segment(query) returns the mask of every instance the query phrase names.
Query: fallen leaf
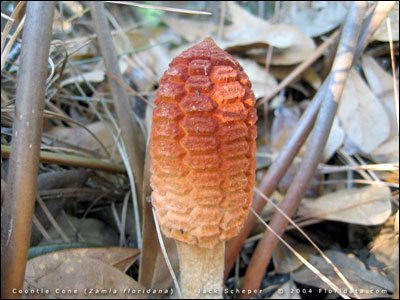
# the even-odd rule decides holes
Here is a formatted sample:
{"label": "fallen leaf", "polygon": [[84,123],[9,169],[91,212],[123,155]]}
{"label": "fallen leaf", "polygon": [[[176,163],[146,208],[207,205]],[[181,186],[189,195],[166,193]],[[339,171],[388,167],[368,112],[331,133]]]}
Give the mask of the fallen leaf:
{"label": "fallen leaf", "polygon": [[253,60],[235,57],[240,64],[243,68],[245,72],[248,76],[252,84],[252,89],[257,99],[271,92],[277,86],[277,82],[275,78],[270,74],[266,74],[265,68],[264,68]]}
{"label": "fallen leaf", "polygon": [[[118,244],[118,237],[115,231],[112,230],[110,226],[108,226],[103,222],[97,219],[93,218],[87,218],[83,219],[72,216],[60,215],[56,219],[57,223],[69,239],[73,242],[85,242],[100,246],[112,246]],[[51,227],[48,232],[52,239],[54,243],[64,242],[55,228]],[[47,240],[43,239],[40,245],[49,244]],[[83,240],[80,239],[81,236]],[[73,226],[72,228],[71,223]]]}
{"label": "fallen leaf", "polygon": [[342,96],[338,111],[338,115],[342,126],[348,138],[352,140],[359,149],[368,154],[370,153],[387,139],[390,133],[389,121],[385,109],[379,100],[368,87],[356,70],[352,69],[349,74]]}
{"label": "fallen leaf", "polygon": [[207,22],[188,19],[168,18],[162,18],[162,20],[169,26],[188,42],[191,43],[195,43],[207,36],[211,36],[218,28],[216,24],[211,23]]}
{"label": "fallen leaf", "polygon": [[281,22],[296,27],[304,34],[311,37],[316,37],[326,33],[338,27],[343,21],[346,15],[347,11],[346,7],[339,1],[317,1],[311,2],[290,1],[286,2],[283,2],[280,14],[282,17]]}
{"label": "fallen leaf", "polygon": [[[292,252],[288,250],[286,246],[280,243],[276,249],[273,254],[273,261],[276,273],[281,274],[290,273],[300,268],[303,264]],[[284,235],[283,237],[285,241],[289,243],[298,253],[306,259],[308,259],[311,254],[316,254],[317,250],[312,246],[313,245],[300,243],[296,241],[288,235]]]}
{"label": "fallen leaf", "polygon": [[[365,298],[388,297],[388,294],[394,290],[394,284],[378,273],[367,269],[363,263],[353,254],[345,254],[339,251],[333,250],[326,250],[325,254],[336,266],[343,274],[353,287],[358,295],[363,299]],[[349,289],[338,276],[329,264],[320,256],[310,255],[309,262],[334,283],[337,285],[341,292],[351,296],[351,292]],[[294,280],[302,284],[310,286],[317,287],[330,294],[333,292],[331,288],[316,275],[305,266],[304,265],[301,269],[294,272]]]}
{"label": "fallen leaf", "polygon": [[308,216],[313,215],[323,219],[370,226],[382,224],[391,216],[391,193],[389,188],[385,186],[370,186],[366,187],[340,190],[323,196],[317,199],[309,199],[305,198],[300,205],[298,212],[298,216]]}
{"label": "fallen leaf", "polygon": [[[301,115],[301,111],[299,107],[295,106],[287,107],[282,105],[275,109],[274,114],[274,118],[272,124],[270,135],[270,142],[269,146],[272,152],[280,152],[285,145],[287,141],[290,137],[297,124],[299,120]],[[300,157],[304,156],[305,150],[304,146],[299,150],[298,156]]]}
{"label": "fallen leaf", "polygon": [[[391,10],[388,15],[388,17],[390,20],[391,27],[392,31],[392,37],[393,41],[399,41],[399,3],[396,1],[395,5]],[[386,21],[383,21],[379,28],[376,31],[372,39],[375,40],[383,42],[387,42],[389,41],[389,37],[387,25]]]}
{"label": "fallen leaf", "polygon": [[70,77],[61,81],[60,86],[64,87],[71,84],[77,83],[81,83],[86,81],[91,82],[100,82],[104,81],[105,77],[105,72],[102,70],[93,70],[95,71],[90,71],[82,74]]}
{"label": "fallen leaf", "polygon": [[[270,135],[270,146],[272,151],[276,152],[280,152],[296,127],[301,115],[301,110],[297,107],[291,107],[279,106],[274,112],[274,118]],[[335,117],[323,154],[323,162],[328,161],[332,156],[343,144],[345,137],[344,130],[339,126],[339,121]],[[299,157],[303,157],[305,153],[308,140],[307,142],[300,150],[298,154]]]}
{"label": "fallen leaf", "polygon": [[289,65],[298,63],[303,61],[312,55],[316,47],[314,41],[310,38],[306,36],[299,30],[293,26],[282,24],[272,24],[251,14],[237,4],[232,1],[228,1],[228,7],[233,25],[226,26],[224,33],[226,40],[222,45],[228,51],[239,47],[250,48],[255,46],[265,48],[269,45],[274,47],[271,65]]}
{"label": "fallen leaf", "polygon": [[399,254],[399,232],[395,230],[395,222],[396,216],[392,216],[383,226],[379,233],[369,245],[370,250],[370,254],[368,258],[368,266],[372,269],[384,275],[394,283],[396,279],[396,273],[398,272]]}
{"label": "fallen leaf", "polygon": [[384,143],[382,144],[373,151],[372,150],[371,154],[378,162],[383,163],[399,163],[399,137],[398,135],[393,137]]}
{"label": "fallen leaf", "polygon": [[[99,157],[105,158],[106,154],[98,142],[85,130],[81,127],[70,128],[66,127],[57,126],[46,132],[50,137],[53,137],[55,142],[59,141],[62,142],[77,146],[82,149],[95,152]],[[114,154],[113,158],[116,163],[122,161],[116,147],[114,139],[107,127],[102,121],[97,121],[99,122],[94,122],[86,126],[100,140],[109,152]]]}
{"label": "fallen leaf", "polygon": [[49,254],[40,256],[28,261],[25,274],[25,282],[24,289],[39,289],[48,290],[49,294],[29,294],[30,298],[41,296],[46,299],[48,296],[67,299],[80,299],[84,298],[95,299],[144,299],[149,297],[144,293],[145,288],[138,283],[133,279],[114,267],[100,260],[86,257],[79,257],[61,258],[56,252]]}
{"label": "fallen leaf", "polygon": [[[61,81],[60,86],[60,87],[64,87],[71,84],[78,83],[90,82],[95,83],[103,82],[105,79],[105,71],[102,69],[95,69],[97,70],[90,71],[73,76],[72,76]],[[128,66],[121,58],[119,61],[119,66],[122,74],[125,72]]]}
{"label": "fallen leaf", "polygon": [[325,147],[324,149],[322,162],[327,162],[336,152],[343,144],[345,139],[345,134],[343,130],[340,125],[339,121],[337,117],[335,117],[332,125],[331,130]]}
{"label": "fallen leaf", "polygon": [[308,83],[316,90],[318,90],[320,87],[322,83],[322,81],[318,73],[311,67],[309,67],[301,74],[302,78]]}
{"label": "fallen leaf", "polygon": [[369,86],[374,93],[381,102],[386,112],[389,119],[390,127],[390,138],[399,134],[398,127],[396,112],[396,107],[393,86],[393,77],[384,70],[372,57],[364,55],[361,59],[364,73],[368,82]]}
{"label": "fallen leaf", "polygon": [[96,259],[103,261],[103,262],[115,267],[125,273],[129,268],[137,259],[140,253],[138,249],[133,248],[113,247],[100,247],[96,248],[78,248],[52,252],[54,258],[56,258],[61,261],[66,260],[73,257],[79,257],[84,258],[84,257]]}

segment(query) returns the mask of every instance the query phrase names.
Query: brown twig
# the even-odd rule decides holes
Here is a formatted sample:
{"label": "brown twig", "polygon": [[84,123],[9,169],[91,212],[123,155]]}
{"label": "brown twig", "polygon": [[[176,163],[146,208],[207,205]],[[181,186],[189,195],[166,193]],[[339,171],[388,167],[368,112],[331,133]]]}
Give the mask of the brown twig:
{"label": "brown twig", "polygon": [[24,6],[26,2],[27,1],[19,1],[11,15],[11,19],[14,21],[8,20],[5,26],[1,35],[1,52],[3,52],[3,49],[5,45],[6,40],[11,29],[15,21],[16,16],[17,17],[21,10]]}
{"label": "brown twig", "polygon": [[279,84],[272,92],[265,96],[262,100],[258,101],[257,106],[259,106],[267,102],[271,99],[281,91],[288,85],[299,75],[303,72],[319,58],[331,45],[339,35],[340,31],[336,30],[327,40],[316,49],[312,56],[311,56],[306,60],[299,65],[283,80]]}
{"label": "brown twig", "polygon": [[[142,199],[143,159],[140,149],[139,138],[141,134],[140,129],[136,123],[134,115],[130,105],[129,99],[125,89],[115,80],[109,78],[109,82],[114,101],[115,107],[123,141],[127,154],[129,160],[129,164],[133,174],[137,199]],[[119,67],[117,57],[109,27],[104,7],[104,3],[100,2],[89,2],[90,8],[97,34],[97,36],[107,72],[117,78],[121,79],[122,77]],[[136,228],[138,239],[138,244],[140,244],[140,228]],[[139,211],[142,212],[142,203],[138,200]]]}
{"label": "brown twig", "polygon": [[[310,138],[306,153],[299,170],[294,179],[284,199],[280,205],[281,210],[285,212],[289,217],[293,216],[301,200],[305,194],[310,184],[316,169],[322,157],[323,152],[344,87],[349,72],[351,68],[354,55],[366,7],[366,2],[352,2],[343,29],[341,38],[336,56],[329,79],[328,90],[322,103],[318,115],[315,126]],[[242,287],[243,290],[251,290],[258,289],[273,252],[279,241],[270,230],[266,230],[255,251],[246,272]],[[288,220],[280,213],[275,213],[270,222],[270,227],[281,236],[288,224]]]}
{"label": "brown twig", "polygon": [[[41,163],[53,163],[66,166],[70,166],[86,168],[95,169],[111,172],[126,172],[124,165],[101,160],[99,159],[67,154],[63,153],[57,153],[45,151],[40,151],[39,155],[39,159]],[[11,148],[6,145],[1,145],[1,153],[3,158],[8,158],[11,152]]]}
{"label": "brown twig", "polygon": [[[326,90],[326,81],[319,90],[297,124],[296,129],[279,154],[279,155],[269,169],[267,173],[260,183],[258,188],[268,197],[270,197],[287,171],[296,155],[308,136],[313,126],[321,103]],[[230,271],[242,246],[244,241],[250,233],[257,220],[256,216],[253,214],[249,214],[245,223],[244,227],[241,231],[238,236],[227,242],[227,248],[225,256],[225,278],[227,278]],[[252,209],[258,213],[262,211],[266,203],[262,198],[257,195],[256,196],[252,204]]]}
{"label": "brown twig", "polygon": [[47,73],[47,66],[55,2],[28,2],[26,12],[26,25],[23,32],[22,48],[21,52],[16,94],[16,106],[13,131],[11,156],[4,201],[2,209],[1,228],[1,252],[2,256],[1,275],[1,298],[19,298],[20,294],[11,292],[15,288],[22,289],[32,226],[32,222],[35,202],[41,133],[42,131],[45,88]]}
{"label": "brown twig", "polygon": [[[308,136],[312,128],[323,97],[326,93],[327,83],[329,76],[323,84],[304,113],[296,126],[296,128],[274,162],[271,166],[259,185],[259,189],[269,198],[276,188],[297,154],[299,150]],[[364,24],[352,63],[354,64],[356,60],[364,50],[368,43],[366,40],[370,39],[385,18],[387,14],[394,5],[394,0],[391,7],[381,2],[378,3],[372,16],[368,17]],[[250,233],[257,219],[253,214],[249,214],[244,226],[239,235],[227,243],[225,262],[225,278],[227,278],[229,273],[244,242]],[[261,197],[256,196],[252,204],[252,208],[259,214],[263,209],[266,203]],[[375,12],[378,14],[375,17]]]}

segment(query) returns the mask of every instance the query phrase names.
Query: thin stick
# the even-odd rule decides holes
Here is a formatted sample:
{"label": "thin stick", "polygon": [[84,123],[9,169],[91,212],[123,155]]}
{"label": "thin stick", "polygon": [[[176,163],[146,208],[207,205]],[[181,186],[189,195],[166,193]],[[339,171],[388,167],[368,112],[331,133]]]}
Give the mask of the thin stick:
{"label": "thin stick", "polygon": [[[5,26],[2,33],[1,34],[1,53],[3,53],[3,49],[5,45],[5,42],[8,36],[10,30],[14,22],[15,21],[8,21]],[[20,11],[23,7],[25,5],[26,1],[19,1],[12,14],[11,13],[11,18],[14,19],[16,18]]]}
{"label": "thin stick", "polygon": [[127,215],[127,210],[128,202],[130,194],[130,190],[126,195],[124,199],[122,208],[121,217],[121,222],[120,241],[120,247],[123,247],[126,241],[125,236],[126,221]]}
{"label": "thin stick", "polygon": [[[130,180],[132,192],[132,197],[137,201],[133,201],[136,224],[136,232],[138,247],[141,247],[141,232],[139,211],[142,211],[142,202],[137,199],[142,199],[143,163],[143,158],[139,146],[139,142],[140,130],[135,121],[134,114],[131,108],[127,93],[116,81],[111,79],[109,82],[114,101],[119,124],[121,129],[121,133],[123,144],[121,147],[127,155],[129,164],[128,175]],[[100,2],[90,2],[91,13],[93,18],[101,51],[104,59],[106,70],[118,78],[122,78],[119,68],[115,50],[110,30],[105,13],[104,3]]]}
{"label": "thin stick", "polygon": [[[321,105],[313,132],[310,137],[306,153],[299,170],[294,179],[284,199],[280,204],[280,208],[290,217],[294,214],[302,198],[305,194],[309,186],[316,169],[321,160],[322,155],[344,87],[349,72],[351,68],[354,55],[366,7],[366,1],[362,2],[352,2],[343,29],[341,38],[333,65],[329,81],[329,89],[322,104]],[[242,289],[249,290],[258,289],[273,252],[279,241],[270,230],[266,230],[263,237],[258,244],[246,272],[242,287]],[[289,221],[280,214],[275,214],[271,220],[270,225],[277,232],[282,235]]]}
{"label": "thin stick", "polygon": [[64,232],[58,224],[56,220],[54,218],[44,202],[41,198],[39,194],[40,193],[36,193],[36,200],[39,204],[46,216],[52,225],[62,238],[63,239],[65,243],[70,243],[71,241]]}
{"label": "thin stick", "polygon": [[331,184],[346,183],[350,182],[360,184],[375,185],[380,186],[384,186],[396,188],[399,188],[399,184],[395,183],[379,181],[371,180],[353,179],[349,179],[347,180],[328,180],[320,182],[318,183],[327,184]]}
{"label": "thin stick", "polygon": [[24,26],[25,20],[25,16],[24,16],[18,25],[17,29],[16,30],[13,34],[11,38],[4,49],[4,50],[1,55],[1,70],[3,70],[3,67],[10,51],[13,44]]}
{"label": "thin stick", "polygon": [[44,227],[40,222],[34,214],[33,217],[33,223],[39,231],[47,241],[53,242],[52,238],[51,237],[48,233]]}
{"label": "thin stick", "polygon": [[319,170],[318,172],[322,174],[340,172],[352,170],[354,171],[361,170],[385,171],[398,171],[399,169],[399,165],[397,164],[383,163],[385,164],[371,164],[367,165],[341,166],[334,166],[326,165],[320,166]]}
{"label": "thin stick", "polygon": [[385,198],[385,196],[379,196],[369,199],[365,200],[345,205],[332,209],[321,211],[317,213],[311,213],[311,214],[299,217],[294,220],[296,223],[313,218],[317,218],[332,213],[340,211],[345,211],[345,210],[371,203]]}
{"label": "thin stick", "polygon": [[14,18],[13,18],[2,12],[1,13],[1,17],[9,21],[14,22]]}
{"label": "thin stick", "polygon": [[[279,154],[277,158],[273,163],[259,185],[259,187],[269,198],[276,188],[294,159],[313,127],[322,99],[327,92],[327,85],[328,77],[317,92],[309,106],[303,114],[291,136]],[[352,63],[353,65],[364,50],[374,33],[383,21],[390,10],[394,5],[394,1],[389,2],[379,1],[372,15],[368,17],[364,24]],[[254,215],[250,214],[246,220],[244,227],[241,231],[238,236],[227,242],[226,256],[225,261],[225,279],[227,277],[243,244],[243,243],[248,236],[257,220]],[[259,213],[263,210],[265,203],[260,197],[256,197],[252,204],[252,208]]]}
{"label": "thin stick", "polygon": [[[327,80],[326,80],[313,99],[297,124],[296,129],[279,154],[260,183],[259,187],[267,197],[271,196],[274,191],[290,166],[293,160],[307,138],[309,133],[312,129],[321,103],[327,88]],[[257,219],[253,214],[249,214],[245,222],[244,227],[236,237],[227,242],[227,249],[225,259],[225,279],[226,279],[245,240],[248,236],[257,220]],[[252,207],[256,212],[260,213],[263,209],[265,205],[265,201],[260,197],[256,196],[252,203]]]}
{"label": "thin stick", "polygon": [[106,71],[107,76],[118,82],[119,84],[127,90],[133,95],[137,97],[153,108],[155,108],[155,105],[149,101],[138,92],[136,91],[122,80],[118,78],[114,75]]}
{"label": "thin stick", "polygon": [[263,104],[267,102],[271,99],[281,91],[288,85],[299,75],[303,72],[319,58],[333,43],[339,35],[340,31],[336,30],[329,38],[316,49],[312,56],[311,56],[306,60],[296,67],[289,75],[285,77],[273,91],[265,96],[262,100],[258,101],[257,106],[261,106]]}
{"label": "thin stick", "polygon": [[[81,156],[73,155],[62,153],[56,153],[45,151],[39,151],[39,159],[41,163],[53,163],[67,166],[71,166],[87,168],[96,169],[111,172],[126,172],[125,166],[121,164],[118,164],[94,158],[89,158]],[[10,146],[5,145],[1,145],[1,153],[4,159],[9,157],[12,151]]]}
{"label": "thin stick", "polygon": [[251,208],[250,207],[251,212],[261,221],[263,225],[275,235],[277,239],[279,239],[296,257],[324,282],[329,286],[336,292],[345,299],[351,299],[345,294],[341,293],[341,289],[338,287],[324,275],[317,269],[312,265],[302,256],[293,248],[277,233]]}
{"label": "thin stick", "polygon": [[391,62],[392,70],[393,86],[395,105],[396,109],[396,113],[398,129],[399,131],[399,105],[398,92],[398,88],[396,78],[395,63],[393,45],[392,33],[390,19],[388,16],[386,19],[386,23],[388,32],[390,49]]}
{"label": "thin stick", "polygon": [[[352,292],[354,289],[353,287],[343,274],[334,264],[312,240],[292,219],[288,216],[271,200],[263,194],[260,190],[255,187],[254,190],[257,193],[265,200],[269,203],[280,213],[306,238],[315,249],[319,252],[321,256],[334,270],[338,275],[339,277]],[[360,297],[356,295],[356,298],[360,299]]]}
{"label": "thin stick", "polygon": [[20,67],[17,80],[16,99],[16,108],[13,128],[12,147],[4,201],[3,202],[1,222],[2,233],[1,242],[2,257],[1,272],[1,298],[6,299],[16,298],[21,295],[13,293],[13,289],[22,290],[31,233],[34,210],[39,160],[40,141],[43,123],[43,116],[45,89],[45,84],[47,73],[47,65],[52,29],[52,25],[55,2],[28,2],[26,12],[26,18],[22,43]]}
{"label": "thin stick", "polygon": [[[62,121],[69,122],[75,125],[77,125],[84,129],[86,131],[97,141],[108,157],[110,157],[110,153],[109,152],[105,146],[97,136],[89,129],[83,124],[67,116],[63,116],[65,115],[45,110],[44,109],[43,113],[46,118],[62,120]],[[2,112],[13,112],[15,109],[15,107],[10,105],[10,106],[6,108],[2,108]]]}
{"label": "thin stick", "polygon": [[151,5],[147,4],[138,3],[127,1],[103,1],[105,2],[118,4],[127,5],[143,8],[147,9],[151,9],[167,11],[172,12],[190,14],[205,15],[209,15],[213,14],[211,12],[201,11],[190,10],[177,8],[168,7]]}

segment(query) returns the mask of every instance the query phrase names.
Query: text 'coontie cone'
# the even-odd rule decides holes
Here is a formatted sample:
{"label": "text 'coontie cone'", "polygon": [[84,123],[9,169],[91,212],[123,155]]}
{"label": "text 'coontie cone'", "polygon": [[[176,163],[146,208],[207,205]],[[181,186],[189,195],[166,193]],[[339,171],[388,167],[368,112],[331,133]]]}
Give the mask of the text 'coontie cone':
{"label": "text 'coontie cone'", "polygon": [[252,199],[256,164],[255,159],[257,130],[255,124],[257,117],[254,94],[251,89],[251,83],[238,62],[229,54],[217,46],[211,38],[206,39],[173,59],[160,81],[160,86],[156,94],[151,135],[151,170],[152,202],[163,233],[168,237],[180,242],[202,249],[213,249],[239,233],[248,214]]}

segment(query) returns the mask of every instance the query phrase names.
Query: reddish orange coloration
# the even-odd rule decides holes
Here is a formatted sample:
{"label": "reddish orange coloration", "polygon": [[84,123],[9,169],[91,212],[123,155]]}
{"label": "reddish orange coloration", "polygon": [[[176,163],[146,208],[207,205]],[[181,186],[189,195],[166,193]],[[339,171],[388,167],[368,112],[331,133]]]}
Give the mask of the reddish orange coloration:
{"label": "reddish orange coloration", "polygon": [[218,242],[228,240],[238,234],[248,214],[252,199],[255,179],[256,125],[257,115],[254,107],[255,99],[249,79],[237,61],[229,54],[217,46],[210,37],[199,44],[185,51],[170,63],[170,67],[161,78],[155,101],[156,107],[153,112],[151,152],[151,171],[152,201],[163,232],[168,237],[204,248],[213,248]]}

